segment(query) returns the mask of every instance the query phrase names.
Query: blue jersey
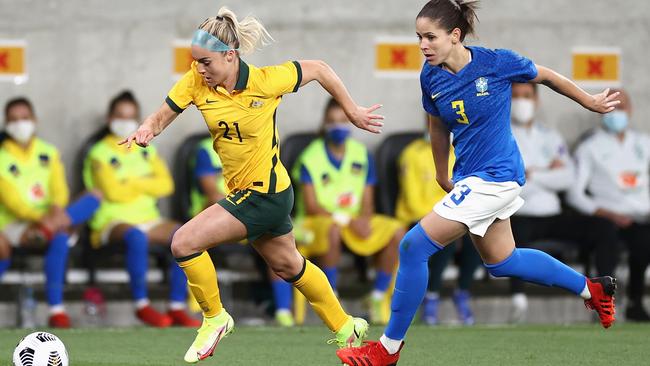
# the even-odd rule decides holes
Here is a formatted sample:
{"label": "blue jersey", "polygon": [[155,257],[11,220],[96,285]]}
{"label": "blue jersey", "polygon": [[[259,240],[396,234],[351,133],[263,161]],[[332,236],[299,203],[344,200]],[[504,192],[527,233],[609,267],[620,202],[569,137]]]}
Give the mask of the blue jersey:
{"label": "blue jersey", "polygon": [[438,66],[424,65],[420,76],[423,106],[428,113],[441,119],[453,135],[453,141],[456,157],[453,173],[454,183],[470,176],[476,176],[484,180],[497,182],[514,181],[523,186],[525,182],[525,174],[523,161],[510,127],[511,87],[512,82],[527,82],[537,77],[537,69],[532,61],[509,50],[500,49],[494,50],[478,47],[467,47],[471,52],[473,60],[455,75]]}

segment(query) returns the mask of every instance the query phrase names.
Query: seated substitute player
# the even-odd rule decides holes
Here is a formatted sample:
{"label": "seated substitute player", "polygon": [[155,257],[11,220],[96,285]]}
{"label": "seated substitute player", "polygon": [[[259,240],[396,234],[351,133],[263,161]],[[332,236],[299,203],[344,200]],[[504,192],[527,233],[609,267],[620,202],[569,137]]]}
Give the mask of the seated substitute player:
{"label": "seated substitute player", "polygon": [[[423,137],[412,142],[402,151],[398,161],[400,174],[399,179],[400,186],[396,204],[396,218],[412,228],[420,219],[430,212],[435,203],[444,197],[446,193],[435,180],[435,165],[432,154],[427,123],[427,130]],[[454,292],[452,299],[461,323],[465,325],[470,325],[474,323],[474,319],[470,303],[471,296],[469,290],[472,283],[475,270],[481,262],[480,258],[468,236],[462,237],[459,253],[459,264],[458,287]],[[429,259],[429,277],[426,294],[424,298],[422,310],[422,319],[426,324],[433,325],[438,324],[438,311],[440,299],[440,289],[442,285],[442,274],[450,259],[454,257],[457,247],[456,243],[452,243]],[[451,177],[455,158],[452,146],[449,153],[449,173]]]}
{"label": "seated substitute player", "polygon": [[570,204],[582,213],[598,220],[590,229],[605,230],[604,236],[615,242],[623,241],[629,249],[628,260],[629,269],[628,298],[625,315],[626,319],[632,321],[650,321],[650,317],[643,306],[643,298],[645,287],[645,274],[650,258],[650,136],[629,128],[629,121],[632,110],[631,102],[627,93],[620,91],[621,101],[614,112],[604,115],[602,121],[602,127],[580,144],[576,150],[575,157],[578,166],[576,179],[567,197]]}
{"label": "seated substitute player", "polygon": [[207,137],[198,143],[192,167],[193,177],[190,194],[190,209],[189,216],[193,217],[206,208],[216,203],[225,197],[225,184],[222,172],[222,164],[220,158],[213,149],[213,141],[211,137]]}
{"label": "seated substitute player", "polygon": [[[370,320],[374,323],[386,323],[388,314],[387,302],[385,297],[397,263],[397,246],[404,234],[404,227],[395,219],[374,213],[374,187],[376,180],[374,161],[367,148],[359,142],[349,137],[350,131],[350,123],[344,111],[335,99],[330,99],[325,107],[320,137],[312,142],[299,156],[293,171],[294,181],[300,182],[296,213],[296,221],[301,223],[304,228],[314,233],[314,241],[308,245],[300,245],[299,250],[306,257],[315,258],[325,273],[332,287],[336,288],[339,261],[342,241],[355,255],[366,256],[373,256],[376,273],[373,291],[370,295]],[[284,289],[281,293],[289,297],[291,292]],[[291,303],[285,300],[279,303]]]}
{"label": "seated substitute player", "polygon": [[9,265],[12,247],[38,247],[47,248],[44,263],[46,297],[49,307],[49,327],[70,328],[70,319],[65,310],[63,303],[63,293],[69,248],[70,230],[73,226],[85,222],[98,207],[101,197],[98,192],[85,194],[68,206],[69,194],[63,165],[58,151],[54,146],[35,136],[35,131],[37,119],[31,102],[25,98],[14,98],[5,105],[5,130],[0,139],[0,278]]}
{"label": "seated substitute player", "polygon": [[[537,84],[531,83],[513,83],[511,108],[512,130],[524,162],[526,178],[526,184],[522,187],[521,196],[525,201],[523,206],[511,218],[512,231],[517,247],[524,248],[538,240],[563,240],[582,246],[590,252],[594,251],[596,268],[598,276],[614,276],[619,254],[618,240],[597,220],[587,216],[563,214],[558,194],[570,188],[574,181],[574,169],[565,142],[558,132],[541,124],[535,116],[539,103]],[[524,293],[524,282],[513,277],[511,281],[512,303],[511,321],[518,322],[524,320],[527,307],[527,299]]]}
{"label": "seated substitute player", "polygon": [[100,190],[104,198],[100,207],[89,223],[91,230],[91,244],[96,247],[122,242],[126,249],[126,267],[129,274],[132,297],[135,303],[136,315],[143,323],[156,327],[166,327],[172,325],[192,327],[198,326],[200,322],[188,315],[186,311],[187,287],[185,274],[174,261],[169,267],[170,295],[169,311],[165,314],[159,313],[151,305],[147,295],[146,275],[148,268],[148,257],[149,245],[170,246],[172,235],[181,224],[162,218],[157,206],[158,199],[169,195],[173,190],[173,182],[166,165],[153,146],[146,149],[133,150],[116,144],[137,129],[140,111],[138,103],[130,92],[126,91],[113,98],[110,103],[107,116],[108,134],[92,146],[84,163],[83,175],[86,188]]}

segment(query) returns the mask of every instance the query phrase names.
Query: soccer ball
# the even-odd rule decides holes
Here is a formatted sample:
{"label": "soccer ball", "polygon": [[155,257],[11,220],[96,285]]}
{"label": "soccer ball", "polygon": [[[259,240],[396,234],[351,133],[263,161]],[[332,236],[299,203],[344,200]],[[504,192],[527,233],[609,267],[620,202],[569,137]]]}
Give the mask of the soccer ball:
{"label": "soccer ball", "polygon": [[68,366],[68,355],[64,344],[59,338],[52,334],[45,332],[35,332],[24,337],[19,343],[15,349],[13,355],[13,366]]}

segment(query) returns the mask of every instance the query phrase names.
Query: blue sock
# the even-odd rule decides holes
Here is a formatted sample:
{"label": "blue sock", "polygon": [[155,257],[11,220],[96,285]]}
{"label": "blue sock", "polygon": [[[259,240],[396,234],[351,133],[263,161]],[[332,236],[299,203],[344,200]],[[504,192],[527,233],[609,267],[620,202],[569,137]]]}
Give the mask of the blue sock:
{"label": "blue sock", "polygon": [[73,226],[85,222],[90,219],[98,208],[100,204],[100,200],[95,196],[91,194],[85,194],[71,204],[67,206],[66,211],[71,220]]}
{"label": "blue sock", "polygon": [[402,238],[399,249],[399,264],[394,292],[391,305],[391,316],[384,335],[395,340],[403,340],[406,333],[418,308],[422,302],[426,291],[428,278],[428,261],[430,256],[444,248],[429,238],[419,223]]}
{"label": "blue sock", "polygon": [[271,286],[272,284],[273,293],[276,309],[277,310],[291,310],[292,292],[292,285],[288,282],[280,279],[278,280],[273,280]]}
{"label": "blue sock", "polygon": [[126,246],[126,265],[130,278],[131,291],[133,299],[137,301],[147,297],[147,292],[146,275],[148,267],[148,239],[145,233],[134,227],[126,231],[123,238]]}
{"label": "blue sock", "polygon": [[329,283],[334,291],[336,291],[337,286],[338,268],[335,266],[331,267],[327,267],[323,268],[323,271],[327,278]]}
{"label": "blue sock", "polygon": [[560,287],[570,291],[578,295],[582,292],[586,284],[586,278],[571,268],[544,252],[538,250],[525,248],[521,249],[515,248],[511,255],[503,261],[495,264],[484,264],[489,273],[496,277],[516,277],[526,281],[542,285]]}
{"label": "blue sock", "polygon": [[169,271],[170,289],[170,300],[176,302],[185,302],[187,299],[187,280],[186,276],[184,272],[179,266],[175,260],[170,265]]}
{"label": "blue sock", "polygon": [[63,292],[68,254],[69,250],[68,243],[69,236],[64,233],[57,233],[50,242],[46,254],[44,262],[44,269],[46,280],[46,295],[49,306],[61,305],[63,301]]}
{"label": "blue sock", "polygon": [[4,273],[10,266],[10,259],[0,259],[0,279]]}
{"label": "blue sock", "polygon": [[376,275],[374,286],[374,290],[380,291],[382,292],[386,292],[390,284],[392,278],[392,274],[379,270],[377,270]]}

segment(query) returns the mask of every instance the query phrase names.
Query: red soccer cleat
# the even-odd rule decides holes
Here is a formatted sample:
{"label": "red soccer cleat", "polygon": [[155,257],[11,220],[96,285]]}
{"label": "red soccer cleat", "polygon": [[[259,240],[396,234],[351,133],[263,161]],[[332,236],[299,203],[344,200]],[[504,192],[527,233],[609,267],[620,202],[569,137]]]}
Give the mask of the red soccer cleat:
{"label": "red soccer cleat", "polygon": [[163,328],[168,327],[172,324],[172,320],[168,315],[162,314],[157,311],[150,305],[146,305],[146,306],[136,311],[136,316],[144,323],[151,326],[156,327]]}
{"label": "red soccer cleat", "polygon": [[590,279],[587,279],[587,285],[592,297],[588,300],[584,301],[586,307],[594,310],[598,313],[601,323],[604,328],[608,328],[615,322],[615,309],[614,296],[616,289],[616,279],[608,276],[603,277],[598,277]]}
{"label": "red soccer cleat", "polygon": [[202,322],[192,317],[184,310],[168,310],[167,316],[172,319],[172,325],[184,327],[188,327],[197,328],[201,326]]}
{"label": "red soccer cleat", "polygon": [[49,326],[55,328],[70,328],[71,326],[71,322],[69,316],[64,312],[59,312],[61,313],[57,313],[50,316],[48,322]]}
{"label": "red soccer cleat", "polygon": [[399,359],[399,353],[404,345],[404,341],[396,354],[390,354],[379,341],[366,341],[362,347],[341,348],[337,350],[336,354],[343,363],[344,365],[353,366],[358,366],[362,365],[369,366],[396,366]]}

